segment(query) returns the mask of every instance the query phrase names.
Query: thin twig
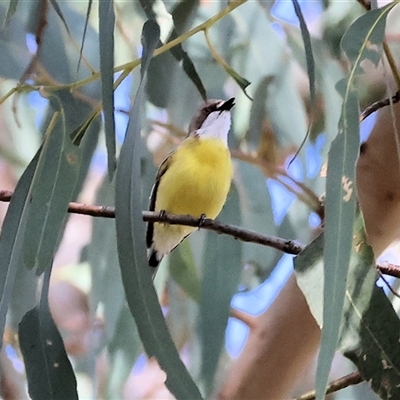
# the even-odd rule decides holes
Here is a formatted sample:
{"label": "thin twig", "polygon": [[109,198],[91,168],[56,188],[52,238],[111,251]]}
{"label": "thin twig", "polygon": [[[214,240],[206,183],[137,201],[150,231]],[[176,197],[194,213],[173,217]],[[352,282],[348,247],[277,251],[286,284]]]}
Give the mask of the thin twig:
{"label": "thin twig", "polygon": [[389,275],[398,278],[400,278],[400,266],[388,263],[383,263],[385,264],[378,264],[377,267],[382,274]]}
{"label": "thin twig", "polygon": [[[297,255],[303,250],[304,246],[297,242],[273,236],[267,236],[248,229],[226,224],[207,218],[198,218],[187,215],[175,215],[166,213],[142,211],[143,220],[149,222],[159,222],[168,223],[172,225],[182,225],[196,227],[214,231],[218,233],[230,235],[236,239],[246,242],[256,243],[277,249],[289,254]],[[96,217],[115,218],[115,211],[114,207],[105,206],[89,205],[71,202],[69,205],[68,212]],[[0,201],[10,202],[13,192],[6,190],[0,190]]]}
{"label": "thin twig", "polygon": [[389,104],[394,104],[400,102],[400,91],[398,91],[390,98],[392,99],[389,98],[382,100],[376,102],[369,106],[364,110],[360,116],[360,123],[373,113],[382,108],[391,105]]}
{"label": "thin twig", "polygon": [[[330,383],[327,388],[326,395],[340,390],[352,385],[356,385],[364,381],[359,372],[356,371],[338,379]],[[312,391],[296,399],[297,400],[315,400],[315,391]]]}

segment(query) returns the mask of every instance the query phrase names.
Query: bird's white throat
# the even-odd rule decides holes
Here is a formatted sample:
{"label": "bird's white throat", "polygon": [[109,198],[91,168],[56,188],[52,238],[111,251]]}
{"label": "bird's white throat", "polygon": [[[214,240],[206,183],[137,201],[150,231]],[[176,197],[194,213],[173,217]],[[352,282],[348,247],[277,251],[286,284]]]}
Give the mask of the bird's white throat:
{"label": "bird's white throat", "polygon": [[230,129],[231,123],[231,115],[230,111],[223,111],[221,112],[213,112],[206,118],[201,127],[196,132],[200,137],[211,138],[217,138],[223,141],[227,145],[228,134]]}

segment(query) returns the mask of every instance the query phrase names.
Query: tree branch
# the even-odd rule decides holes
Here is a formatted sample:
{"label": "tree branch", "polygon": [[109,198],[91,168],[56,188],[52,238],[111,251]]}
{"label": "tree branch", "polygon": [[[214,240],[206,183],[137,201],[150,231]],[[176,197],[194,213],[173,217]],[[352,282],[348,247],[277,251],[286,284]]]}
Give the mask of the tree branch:
{"label": "tree branch", "polygon": [[[326,395],[340,390],[352,385],[356,385],[364,381],[359,372],[356,371],[338,379],[330,383],[327,388]],[[297,400],[315,400],[315,391],[312,391],[296,399]]]}
{"label": "tree branch", "polygon": [[377,267],[379,271],[383,274],[392,276],[398,278],[400,278],[400,266],[388,263],[384,263],[386,264],[378,264]]}
{"label": "tree branch", "polygon": [[[182,225],[196,227],[214,231],[222,234],[226,234],[245,242],[255,243],[274,248],[289,254],[298,255],[305,247],[296,241],[292,241],[273,236],[267,236],[248,229],[226,224],[207,218],[198,218],[187,215],[175,215],[166,213],[142,211],[143,220],[149,222],[159,222],[168,223],[172,225]],[[77,214],[81,214],[96,217],[115,218],[115,208],[108,206],[89,205],[72,202],[69,205],[68,212]],[[9,202],[14,192],[6,190],[0,190],[0,201]]]}
{"label": "tree branch", "polygon": [[[172,225],[182,225],[196,227],[213,231],[231,236],[241,241],[254,243],[274,248],[285,253],[297,255],[306,247],[294,240],[286,240],[282,238],[273,236],[267,236],[248,229],[222,223],[218,221],[207,218],[198,218],[187,215],[177,215],[166,213],[142,211],[143,220],[149,222],[161,222],[168,223]],[[110,206],[88,205],[75,202],[69,202],[68,212],[71,213],[95,217],[110,218],[115,218],[115,208]],[[400,279],[400,266],[387,263],[377,265],[378,270],[383,274],[392,276]],[[10,202],[14,191],[5,190],[0,190],[0,202]]]}
{"label": "tree branch", "polygon": [[400,100],[400,91],[398,91],[390,98],[392,99],[389,98],[382,100],[376,102],[369,106],[364,110],[360,116],[360,123],[373,113],[384,107],[391,105],[389,104],[394,104],[399,102]]}

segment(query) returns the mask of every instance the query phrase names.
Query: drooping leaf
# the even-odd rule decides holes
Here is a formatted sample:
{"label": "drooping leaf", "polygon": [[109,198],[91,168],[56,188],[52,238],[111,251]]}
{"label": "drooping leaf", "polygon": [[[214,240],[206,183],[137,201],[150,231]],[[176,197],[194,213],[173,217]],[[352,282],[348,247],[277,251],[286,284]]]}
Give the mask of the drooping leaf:
{"label": "drooping leaf", "polygon": [[[214,377],[221,352],[224,344],[225,332],[230,312],[230,302],[233,296],[237,292],[242,270],[242,243],[224,235],[219,235],[214,232],[207,232],[206,242],[204,250],[203,275],[198,326],[202,355],[201,374],[209,394],[213,387]],[[218,219],[228,222],[234,225],[241,225],[241,217],[238,191],[233,187],[230,195]]]}
{"label": "drooping leaf", "polygon": [[186,294],[196,302],[200,303],[201,283],[198,274],[193,255],[190,243],[188,240],[184,240],[177,249],[172,252],[169,256],[169,273],[175,281]]}
{"label": "drooping leaf", "polygon": [[253,100],[246,91],[246,88],[250,85],[250,81],[243,77],[237,72],[222,58],[213,45],[209,37],[207,29],[204,32],[208,47],[211,53],[215,59],[221,66],[226,72],[229,75],[233,78],[242,90],[245,95],[251,100]]}
{"label": "drooping leaf", "polygon": [[[171,12],[174,23],[174,27],[168,41],[171,41],[183,34],[189,28],[195,17],[199,4],[199,0],[181,0],[174,8]],[[192,82],[198,91],[204,102],[207,98],[206,90],[194,64],[188,54],[184,49],[183,45],[181,43],[170,50],[172,54],[178,62],[182,62],[182,67],[187,76]]]}
{"label": "drooping leaf", "polygon": [[66,221],[68,205],[72,198],[78,176],[80,161],[80,149],[72,144],[67,128],[65,113],[62,103],[68,101],[73,101],[72,97],[68,92],[64,93],[60,92],[57,97],[52,97],[53,109],[57,110],[59,116],[53,128],[48,133],[43,144],[34,178],[32,182],[30,197],[30,209],[24,234],[23,263],[29,269],[36,268],[39,274],[49,267],[56,251]]}
{"label": "drooping leaf", "polygon": [[69,27],[65,18],[57,2],[57,0],[50,0],[50,2],[52,5],[58,16],[62,22],[68,34],[71,35],[71,33]]}
{"label": "drooping leaf", "polygon": [[[298,91],[294,90],[295,84],[295,80],[290,67],[287,63],[282,63],[279,70],[272,81],[268,91],[267,107],[267,111],[270,121],[272,127],[281,144],[286,145],[294,145],[299,146],[302,142],[304,135],[307,131],[307,117],[304,103]],[[284,103],[284,107],[280,106]]]}
{"label": "drooping leaf", "polygon": [[358,120],[359,110],[357,95],[353,91],[343,106],[342,115],[339,124],[339,133],[333,142],[330,150],[326,184],[324,266],[324,312],[321,345],[318,361],[316,387],[317,399],[323,399],[332,360],[338,343],[340,324],[342,316],[346,286],[346,280],[349,264],[356,204],[355,167],[359,149],[359,124]]}
{"label": "drooping leaf", "polygon": [[359,17],[349,28],[343,36],[341,42],[341,47],[348,57],[352,67],[347,77],[338,83],[337,88],[346,100],[347,93],[351,91],[356,82],[355,81],[358,76],[364,72],[361,63],[367,59],[375,65],[379,63],[381,57],[380,53],[374,45],[380,47],[384,38],[387,14],[400,2],[397,0],[377,10],[372,10]]}
{"label": "drooping leaf", "polygon": [[[110,342],[116,334],[117,325],[125,300],[120,271],[118,265],[118,259],[117,246],[115,234],[115,224],[113,220],[99,218],[95,218],[93,222],[92,240],[85,249],[87,260],[91,266],[91,275],[92,283],[90,297],[92,310],[94,314],[101,303],[105,322],[104,337],[103,343],[100,344],[100,348]],[[105,177],[96,195],[96,204],[110,205],[114,205],[115,189],[114,182]],[[107,246],[103,245],[107,242]]]}
{"label": "drooping leaf", "polygon": [[[256,166],[243,162],[238,161],[235,177],[235,182],[239,195],[241,207],[242,221],[242,226],[249,229],[269,235],[275,235],[276,232],[270,195],[266,183],[266,178]],[[275,265],[275,260],[276,250],[267,247],[249,243],[243,243],[243,263],[250,263],[255,265],[258,269],[262,270],[264,276],[269,274]]]}
{"label": "drooping leaf", "polygon": [[128,305],[137,325],[140,337],[148,356],[156,358],[160,366],[167,374],[166,384],[170,391],[179,399],[200,399],[201,395],[181,360],[173,343],[165,323],[147,264],[144,223],[142,219],[141,160],[143,150],[140,133],[141,125],[140,112],[144,97],[144,77],[154,50],[159,40],[159,26],[152,20],[146,22],[143,28],[143,53],[141,70],[142,80],[136,95],[131,112],[125,140],[121,150],[116,177],[116,222],[119,262]]}
{"label": "drooping leaf", "polygon": [[253,102],[252,102],[249,120],[249,127],[248,131],[246,135],[246,140],[251,150],[255,150],[259,148],[260,140],[263,130],[264,122],[267,116],[266,109],[266,102],[268,94],[268,89],[273,81],[273,76],[266,76],[259,82],[253,96]]}
{"label": "drooping leaf", "polygon": [[79,58],[77,66],[77,72],[79,72],[81,60],[82,60],[83,51],[86,37],[87,29],[88,29],[89,19],[92,7],[93,1],[94,0],[88,0],[88,4],[86,13],[86,17],[84,25],[84,27],[82,35],[81,45],[79,53]]}
{"label": "drooping leaf", "polygon": [[16,273],[22,262],[22,246],[27,219],[30,206],[29,197],[31,183],[35,173],[40,154],[39,150],[20,178],[13,195],[4,220],[0,236],[0,332],[0,344],[2,344],[3,334],[6,321],[6,317],[10,302]]}
{"label": "drooping leaf", "polygon": [[28,386],[29,394],[33,400],[45,399],[78,399],[77,388],[77,384],[71,364],[66,353],[62,338],[52,318],[49,307],[48,300],[48,291],[50,278],[51,268],[46,271],[43,283],[41,299],[39,305],[26,313],[19,325],[19,341],[22,354],[24,359],[26,372],[28,380]]}
{"label": "drooping leaf", "polygon": [[107,393],[110,398],[120,398],[122,395],[122,388],[132,370],[132,365],[139,354],[142,348],[136,326],[128,307],[125,304],[119,315],[114,336],[108,347],[111,366],[108,376],[108,382]]}
{"label": "drooping leaf", "polygon": [[[178,80],[177,69],[182,68],[186,75],[193,83],[204,101],[206,98],[206,91],[194,64],[188,54],[184,50],[182,44],[178,44],[169,51],[162,54],[152,60],[149,67],[149,79],[147,83],[147,92],[149,96],[149,100],[158,107],[166,108],[169,104],[171,98],[174,82]],[[191,23],[198,7],[198,1],[183,0],[176,5],[172,11],[172,16],[174,23],[174,27],[167,41],[172,41],[187,30]],[[155,14],[153,10],[147,2],[143,1],[141,4],[145,11],[148,18],[155,18]]]}
{"label": "drooping leaf", "polygon": [[[0,52],[1,56],[0,69],[0,76],[4,78],[18,80],[20,79],[31,59],[31,55],[26,45],[26,34],[24,21],[20,18],[19,14],[14,14],[14,16],[8,20],[7,25],[4,29],[0,29]],[[0,21],[5,21],[7,9],[0,3]]]}
{"label": "drooping leaf", "polygon": [[[399,320],[389,300],[380,288],[376,287],[377,274],[371,249],[366,243],[362,219],[358,215],[355,224],[349,270],[346,279],[346,295],[341,322],[340,335],[338,350],[355,363],[362,376],[381,399],[388,399],[397,397],[398,389],[397,384],[400,373],[400,345],[397,339],[400,326]],[[323,261],[323,251],[324,237],[320,234],[295,260],[295,270],[297,283],[305,296],[311,311],[318,324],[322,327],[323,321],[323,308],[322,304],[324,272]]]}
{"label": "drooping leaf", "polygon": [[102,89],[102,100],[106,142],[108,161],[108,170],[110,179],[116,167],[116,161],[115,157],[116,147],[114,109],[114,74],[113,70],[114,66],[114,27],[115,23],[114,4],[113,0],[101,0],[99,3],[99,31],[100,53],[100,65]]}
{"label": "drooping leaf", "polygon": [[375,267],[372,249],[367,245],[363,222],[360,216],[356,221],[354,237],[354,246],[348,278],[344,311],[344,320],[339,345],[340,351],[347,357],[355,363],[362,376],[381,399],[389,400],[400,396],[400,388],[398,384],[400,377],[400,344],[398,340],[400,329],[400,321],[391,303],[381,288],[376,287],[377,272]]}
{"label": "drooping leaf", "polygon": [[299,20],[300,28],[303,40],[306,58],[307,70],[309,80],[310,98],[310,105],[313,110],[315,103],[316,92],[315,81],[315,64],[310,34],[306,23],[301,9],[299,4],[297,0],[292,0],[295,12]]}
{"label": "drooping leaf", "polygon": [[338,83],[337,87],[343,98],[342,114],[339,123],[339,132],[330,149],[327,176],[327,185],[325,209],[324,284],[324,304],[321,349],[318,359],[316,381],[316,399],[323,399],[332,360],[339,338],[339,332],[345,297],[346,283],[345,279],[348,272],[356,204],[355,187],[355,164],[358,156],[359,146],[359,107],[357,95],[354,88],[356,78],[363,71],[360,65],[362,60],[367,58],[376,64],[380,58],[378,51],[370,48],[370,44],[381,45],[383,40],[386,17],[397,1],[379,10],[373,10],[356,20],[343,37],[341,44],[352,65],[348,78]]}

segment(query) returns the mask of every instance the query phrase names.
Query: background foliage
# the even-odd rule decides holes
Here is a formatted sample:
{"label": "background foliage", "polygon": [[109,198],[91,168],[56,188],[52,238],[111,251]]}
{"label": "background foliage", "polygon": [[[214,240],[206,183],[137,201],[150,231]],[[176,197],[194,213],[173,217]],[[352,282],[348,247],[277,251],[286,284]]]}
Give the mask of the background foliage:
{"label": "background foliage", "polygon": [[[144,226],[141,211],[145,209],[158,164],[184,138],[189,120],[203,99],[237,97],[229,143],[236,169],[231,194],[218,220],[267,235],[295,239],[308,247],[294,262],[297,282],[318,325],[323,327],[315,385],[318,398],[322,398],[330,375],[336,378],[355,367],[339,357],[331,367],[337,349],[355,364],[362,377],[381,398],[396,397],[400,376],[399,343],[393,332],[399,332],[397,310],[376,284],[377,276],[372,251],[366,244],[362,218],[357,208],[356,169],[360,140],[360,110],[383,97],[389,80],[400,86],[394,55],[398,46],[398,0],[376,10],[375,3],[340,2],[192,1],[72,2],[11,0],[0,4],[0,113],[2,132],[0,139],[0,189],[15,189],[3,222],[0,243],[0,331],[4,332],[1,365],[4,372],[3,397],[9,389],[19,398],[27,397],[25,385],[32,398],[78,397],[133,398],[158,397],[197,398],[218,395],[248,335],[254,333],[292,270],[293,259],[270,247],[244,242],[207,230],[199,230],[177,248],[162,264],[154,284],[145,265]],[[116,207],[116,220],[68,216],[68,203],[78,201]],[[289,382],[291,397],[315,387],[312,363],[304,363],[304,385]],[[373,392],[365,384],[339,393],[337,398],[375,398]],[[275,327],[272,321],[268,333],[273,337]],[[384,41],[389,30],[393,41]],[[319,197],[326,192],[323,204]]]}

